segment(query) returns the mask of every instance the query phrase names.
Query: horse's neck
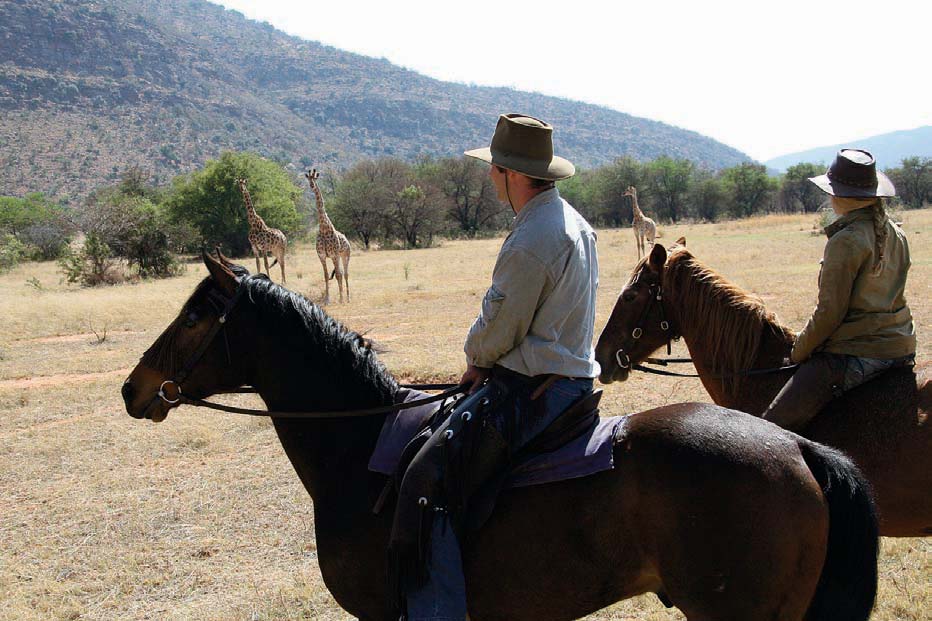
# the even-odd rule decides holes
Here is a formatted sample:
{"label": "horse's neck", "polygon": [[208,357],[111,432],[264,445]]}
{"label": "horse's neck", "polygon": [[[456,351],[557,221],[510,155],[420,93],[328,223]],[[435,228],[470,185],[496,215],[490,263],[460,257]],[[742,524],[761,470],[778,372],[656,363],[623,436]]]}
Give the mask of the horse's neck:
{"label": "horse's neck", "polygon": [[[335,491],[347,493],[346,483],[366,471],[368,461],[385,417],[377,415],[334,419],[275,419],[274,424],[285,451],[312,497],[316,500]],[[253,351],[253,359],[263,361],[248,378],[271,410],[308,412],[365,409],[385,404],[379,387],[350,368],[340,370],[336,365],[314,365],[300,352],[282,356],[274,339],[261,339],[257,342],[270,343],[268,355]]]}
{"label": "horse's neck", "polygon": [[[716,404],[759,415],[764,411],[788,378],[786,373],[772,373],[741,376],[735,384],[720,377],[740,371],[721,359],[716,359],[712,351],[706,344],[710,342],[722,343],[724,351],[735,351],[737,344],[721,342],[736,335],[710,332],[710,324],[699,314],[690,309],[680,309],[678,304],[671,304],[668,311],[686,345],[703,385]],[[781,328],[765,321],[761,328],[760,339],[756,354],[748,368],[753,369],[775,368],[781,365],[784,356],[789,354],[791,346]],[[722,305],[719,312],[726,314],[738,314],[746,311]]]}

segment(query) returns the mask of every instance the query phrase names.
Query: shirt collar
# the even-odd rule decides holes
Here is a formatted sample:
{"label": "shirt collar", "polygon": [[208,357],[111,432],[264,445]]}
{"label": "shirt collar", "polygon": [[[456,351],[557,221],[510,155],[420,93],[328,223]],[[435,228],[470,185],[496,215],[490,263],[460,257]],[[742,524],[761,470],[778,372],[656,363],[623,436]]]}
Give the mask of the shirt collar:
{"label": "shirt collar", "polygon": [[873,212],[870,207],[866,207],[854,210],[845,215],[840,217],[832,223],[823,229],[829,239],[838,232],[846,227],[855,221],[873,219]]}
{"label": "shirt collar", "polygon": [[556,188],[552,188],[539,193],[527,202],[521,210],[515,217],[513,221],[513,228],[519,225],[527,219],[528,215],[534,208],[544,204],[549,203],[560,198],[559,192]]}

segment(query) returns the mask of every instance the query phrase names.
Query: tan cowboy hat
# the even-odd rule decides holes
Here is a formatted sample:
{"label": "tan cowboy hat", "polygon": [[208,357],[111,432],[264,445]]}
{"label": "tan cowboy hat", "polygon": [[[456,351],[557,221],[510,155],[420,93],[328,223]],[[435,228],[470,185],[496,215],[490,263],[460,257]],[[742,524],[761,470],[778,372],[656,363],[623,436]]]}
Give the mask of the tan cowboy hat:
{"label": "tan cowboy hat", "polygon": [[521,173],[529,177],[553,181],[570,177],[575,174],[575,166],[567,160],[553,154],[552,136],[553,128],[548,123],[530,116],[513,114],[504,114],[499,117],[490,147],[475,149],[463,152],[466,156],[473,157],[494,165]]}
{"label": "tan cowboy hat", "polygon": [[838,153],[826,174],[808,179],[828,194],[842,198],[892,197],[896,195],[895,187],[888,177],[883,173],[876,170],[876,164],[874,156],[866,150],[854,149],[842,149]]}

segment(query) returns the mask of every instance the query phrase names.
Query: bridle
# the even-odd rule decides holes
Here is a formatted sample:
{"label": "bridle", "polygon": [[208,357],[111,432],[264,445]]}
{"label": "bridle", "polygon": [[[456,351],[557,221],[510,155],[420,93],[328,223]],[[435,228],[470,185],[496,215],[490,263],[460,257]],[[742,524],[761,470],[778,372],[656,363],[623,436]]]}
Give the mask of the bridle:
{"label": "bridle", "polygon": [[[458,394],[465,392],[467,386],[460,384],[400,384],[399,387],[424,390],[444,390],[439,394],[402,403],[386,405],[363,409],[349,410],[303,412],[262,410],[230,406],[188,396],[182,390],[182,383],[194,369],[219,333],[223,331],[228,361],[232,365],[229,343],[224,330],[229,316],[246,290],[246,277],[236,278],[238,285],[232,297],[227,297],[215,288],[211,288],[207,294],[209,301],[218,312],[217,318],[175,377],[162,382],[157,393],[150,400],[143,411],[147,412],[159,399],[171,406],[186,404],[234,413],[279,418],[337,418],[367,416],[392,412],[415,407],[444,400]],[[225,394],[256,393],[255,388],[245,386],[237,389],[221,392]],[[266,278],[263,274],[253,278]],[[168,393],[174,392],[174,398]]]}
{"label": "bridle", "polygon": [[660,308],[660,329],[666,333],[670,333],[667,339],[667,356],[671,353],[671,341],[679,339],[679,335],[671,331],[671,327],[664,314],[661,283],[653,283],[648,286],[649,299],[630,334],[626,336],[615,352],[615,360],[621,369],[653,371],[638,364],[632,364],[630,357],[625,348],[630,350],[644,334],[644,327],[651,310],[655,302]]}
{"label": "bridle", "polygon": [[[646,321],[653,305],[658,304],[660,311],[660,329],[664,332],[669,334],[666,342],[667,358],[646,358],[645,363],[662,366],[674,363],[692,363],[692,358],[669,358],[672,351],[672,341],[680,339],[680,335],[675,331],[665,317],[663,307],[663,297],[661,283],[653,283],[648,286],[649,294],[649,299],[629,336],[627,336],[615,353],[615,361],[621,369],[636,370],[651,374],[674,377],[681,377],[698,378],[702,376],[697,373],[680,373],[651,368],[638,363],[633,363],[624,347],[630,338],[632,342],[628,347],[629,351],[643,335]],[[799,364],[791,364],[777,367],[753,369],[722,375],[715,375],[710,378],[723,380],[743,376],[749,376],[773,373],[796,369]]]}

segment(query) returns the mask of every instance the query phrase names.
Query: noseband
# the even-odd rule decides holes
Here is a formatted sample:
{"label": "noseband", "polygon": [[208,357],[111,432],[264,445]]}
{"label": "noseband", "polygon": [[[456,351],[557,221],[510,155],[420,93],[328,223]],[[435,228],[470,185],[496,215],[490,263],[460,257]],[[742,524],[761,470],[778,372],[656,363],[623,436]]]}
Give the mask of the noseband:
{"label": "noseband", "polygon": [[[663,332],[670,332],[670,325],[664,316],[661,284],[657,283],[649,285],[649,299],[642,312],[630,335],[625,337],[620,347],[615,351],[615,358],[619,368],[626,369],[636,368],[640,365],[632,365],[631,359],[624,346],[628,344],[628,338],[632,341],[628,347],[629,351],[643,335],[643,327],[655,302],[659,305],[660,313],[660,327]],[[679,337],[671,333],[667,340],[667,354],[671,354],[671,340]]]}
{"label": "noseband", "polygon": [[[146,407],[145,412],[155,403],[158,398],[170,405],[176,405],[182,402],[191,401],[182,393],[181,384],[200,361],[218,333],[224,328],[229,315],[246,289],[243,280],[239,280],[237,289],[232,297],[227,297],[215,289],[211,289],[208,293],[208,299],[218,312],[218,317],[204,336],[195,351],[190,355],[180,371],[172,378],[162,382],[157,393]],[[175,398],[171,398],[166,387],[174,387]],[[230,353],[229,344],[224,331],[228,359],[230,359]]]}

